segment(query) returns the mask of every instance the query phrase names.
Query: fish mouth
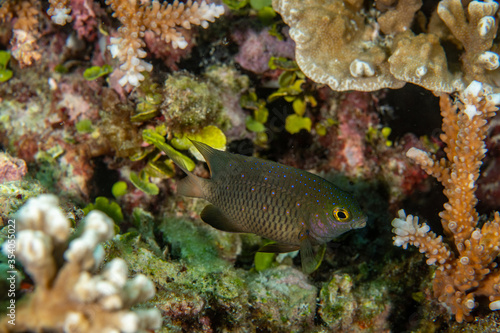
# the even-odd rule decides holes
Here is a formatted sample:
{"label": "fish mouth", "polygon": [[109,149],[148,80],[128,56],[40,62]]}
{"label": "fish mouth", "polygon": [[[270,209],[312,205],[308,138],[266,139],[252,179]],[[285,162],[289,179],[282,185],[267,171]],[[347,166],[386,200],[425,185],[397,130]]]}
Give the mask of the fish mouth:
{"label": "fish mouth", "polygon": [[369,218],[365,217],[363,218],[358,220],[354,222],[353,221],[352,228],[355,229],[362,228],[366,226],[366,223],[368,219]]}

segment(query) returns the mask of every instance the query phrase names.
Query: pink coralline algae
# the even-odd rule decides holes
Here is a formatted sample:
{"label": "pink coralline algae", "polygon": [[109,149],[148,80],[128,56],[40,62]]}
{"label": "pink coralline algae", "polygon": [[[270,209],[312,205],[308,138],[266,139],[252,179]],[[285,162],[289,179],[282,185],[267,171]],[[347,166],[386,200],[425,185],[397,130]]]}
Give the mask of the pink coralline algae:
{"label": "pink coralline algae", "polygon": [[235,32],[232,37],[235,42],[240,45],[239,53],[235,56],[235,61],[245,69],[258,74],[263,73],[269,69],[268,63],[271,57],[283,57],[291,59],[295,58],[294,52],[295,44],[289,37],[282,41],[275,37],[270,35],[267,29],[258,33],[249,29],[248,30]]}
{"label": "pink coralline algae", "polygon": [[483,161],[481,176],[477,181],[478,189],[476,193],[480,203],[483,207],[486,206],[490,209],[498,209],[500,206],[500,115],[498,114],[490,120],[488,137],[485,143],[488,151],[484,160]]}
{"label": "pink coralline algae", "polygon": [[75,29],[78,35],[79,39],[84,39],[91,42],[95,41],[97,37],[97,33],[98,21],[101,20],[97,18],[98,14],[104,13],[104,10],[92,0],[70,0],[70,6],[72,10],[71,15],[74,22],[73,28]]}
{"label": "pink coralline algae", "polygon": [[345,95],[337,109],[336,113],[339,124],[338,128],[332,130],[324,137],[320,139],[321,143],[330,150],[329,155],[333,157],[329,160],[329,164],[333,169],[352,173],[353,176],[368,166],[366,159],[368,158],[369,148],[365,139],[366,134],[370,128],[376,128],[379,124],[378,116],[374,109],[372,95],[362,92],[353,92]]}
{"label": "pink coralline algae", "polygon": [[25,161],[21,159],[13,157],[6,153],[0,152],[0,184],[5,182],[12,181],[20,180],[26,175],[27,171],[27,167]]}
{"label": "pink coralline algae", "polygon": [[320,145],[327,149],[328,162],[322,167],[326,171],[334,170],[340,171],[349,177],[367,179],[382,179],[388,184],[389,194],[389,206],[396,205],[402,199],[418,189],[422,189],[427,183],[422,181],[427,178],[426,174],[408,160],[404,154],[411,145],[422,146],[417,137],[411,134],[407,134],[395,144],[389,146],[381,134],[375,134],[370,138],[369,133],[380,133],[382,126],[376,107],[379,100],[371,94],[362,92],[351,92],[344,95],[332,112],[340,125],[330,127],[326,135],[319,138]]}
{"label": "pink coralline algae", "polygon": [[151,31],[146,31],[144,35],[144,40],[149,51],[157,58],[162,60],[164,64],[172,70],[175,71],[179,70],[177,63],[184,58],[186,58],[190,53],[195,44],[193,34],[193,30],[183,30],[180,32],[186,41],[188,45],[184,48],[174,48],[171,43],[166,43],[159,38]]}

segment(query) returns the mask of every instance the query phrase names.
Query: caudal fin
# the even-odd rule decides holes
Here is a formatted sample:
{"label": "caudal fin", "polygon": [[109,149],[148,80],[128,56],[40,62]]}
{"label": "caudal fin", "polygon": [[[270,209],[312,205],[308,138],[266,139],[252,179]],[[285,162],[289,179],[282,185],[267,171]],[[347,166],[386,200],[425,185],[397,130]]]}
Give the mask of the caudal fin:
{"label": "caudal fin", "polygon": [[196,176],[190,172],[186,170],[187,176],[178,182],[177,189],[177,193],[184,196],[191,197],[202,198],[204,197],[203,190],[203,182],[207,180]]}

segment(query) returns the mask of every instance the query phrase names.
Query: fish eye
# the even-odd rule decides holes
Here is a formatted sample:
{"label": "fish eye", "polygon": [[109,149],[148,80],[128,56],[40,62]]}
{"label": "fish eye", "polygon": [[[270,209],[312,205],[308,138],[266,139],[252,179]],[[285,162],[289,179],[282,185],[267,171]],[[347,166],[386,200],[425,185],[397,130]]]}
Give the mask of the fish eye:
{"label": "fish eye", "polygon": [[345,222],[349,220],[350,220],[351,217],[349,213],[346,209],[342,208],[336,208],[333,210],[333,214],[336,219],[341,222]]}

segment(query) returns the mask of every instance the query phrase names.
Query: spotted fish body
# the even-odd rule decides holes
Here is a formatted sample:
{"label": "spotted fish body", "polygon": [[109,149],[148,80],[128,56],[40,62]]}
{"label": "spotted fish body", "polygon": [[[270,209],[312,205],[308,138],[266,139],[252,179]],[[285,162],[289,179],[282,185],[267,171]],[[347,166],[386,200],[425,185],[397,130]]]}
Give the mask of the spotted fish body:
{"label": "spotted fish body", "polygon": [[353,197],[322,178],[305,171],[277,163],[257,158],[238,155],[216,150],[202,143],[193,141],[195,146],[205,158],[211,171],[211,179],[200,178],[188,172],[178,160],[172,159],[189,175],[179,183],[178,192],[183,195],[203,198],[212,203],[203,210],[201,217],[205,222],[223,231],[254,233],[277,242],[263,250],[267,252],[287,252],[301,249],[303,267],[309,272],[316,266],[311,246],[324,244],[332,239],[349,230],[364,227],[366,223],[366,217]]}

